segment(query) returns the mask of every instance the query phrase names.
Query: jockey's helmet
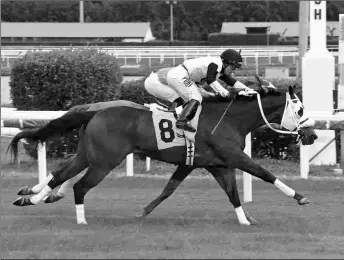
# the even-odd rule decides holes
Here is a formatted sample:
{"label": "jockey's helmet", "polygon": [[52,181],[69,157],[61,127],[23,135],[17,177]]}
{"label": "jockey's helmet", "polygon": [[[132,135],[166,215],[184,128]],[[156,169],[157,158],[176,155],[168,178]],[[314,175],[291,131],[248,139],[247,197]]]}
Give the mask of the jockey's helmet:
{"label": "jockey's helmet", "polygon": [[242,57],[240,53],[232,49],[226,49],[220,56],[220,57],[222,60],[223,64],[225,68],[229,65],[233,66],[236,68],[241,68],[242,66]]}

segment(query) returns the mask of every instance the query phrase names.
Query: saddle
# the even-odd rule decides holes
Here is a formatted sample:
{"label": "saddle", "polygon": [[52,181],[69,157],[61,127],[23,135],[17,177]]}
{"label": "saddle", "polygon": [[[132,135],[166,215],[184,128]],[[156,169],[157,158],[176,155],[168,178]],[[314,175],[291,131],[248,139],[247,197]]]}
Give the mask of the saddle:
{"label": "saddle", "polygon": [[[194,156],[195,148],[195,136],[197,131],[193,133],[191,132],[176,128],[176,121],[183,108],[179,106],[174,109],[171,109],[165,105],[162,105],[155,103],[151,104],[145,104],[145,106],[149,107],[152,113],[152,117],[155,131],[158,149],[161,150],[170,148],[178,146],[185,146],[187,154],[186,159],[186,165],[193,165]],[[197,130],[199,115],[201,111],[201,106],[199,106],[194,117],[190,122],[191,125]]]}

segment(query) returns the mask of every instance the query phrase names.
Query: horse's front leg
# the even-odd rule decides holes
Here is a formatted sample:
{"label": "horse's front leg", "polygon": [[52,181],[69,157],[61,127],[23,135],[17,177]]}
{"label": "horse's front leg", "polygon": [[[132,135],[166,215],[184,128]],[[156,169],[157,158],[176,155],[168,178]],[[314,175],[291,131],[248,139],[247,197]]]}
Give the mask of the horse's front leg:
{"label": "horse's front leg", "polygon": [[240,200],[236,182],[235,173],[235,169],[231,168],[223,167],[209,167],[211,166],[205,168],[212,174],[215,179],[219,184],[227,195],[230,201],[234,207],[238,220],[241,225],[249,225],[259,223],[251,217],[248,212],[243,210]]}
{"label": "horse's front leg", "polygon": [[256,163],[245,153],[239,149],[232,149],[228,159],[226,159],[227,162],[231,167],[239,169],[249,173],[254,176],[258,177],[264,181],[272,184],[286,195],[289,197],[293,198],[301,205],[305,205],[311,203],[308,199],[291,188],[278,179],[272,174]]}
{"label": "horse's front leg", "polygon": [[146,206],[144,208],[142,213],[143,214],[138,217],[142,218],[146,216],[152,212],[159,204],[170,196],[190,173],[191,173],[194,168],[187,166],[183,165],[179,165],[175,171],[170,178],[169,182],[167,184],[160,195]]}

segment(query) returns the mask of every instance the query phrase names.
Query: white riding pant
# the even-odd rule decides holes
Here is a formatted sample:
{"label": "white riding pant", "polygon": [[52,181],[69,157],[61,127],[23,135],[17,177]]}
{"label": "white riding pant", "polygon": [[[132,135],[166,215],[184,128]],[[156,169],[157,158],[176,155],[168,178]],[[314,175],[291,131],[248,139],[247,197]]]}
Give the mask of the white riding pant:
{"label": "white riding pant", "polygon": [[172,102],[179,97],[179,95],[174,89],[167,85],[160,82],[157,74],[153,72],[145,79],[144,86],[148,93],[158,98]]}
{"label": "white riding pant", "polygon": [[183,68],[180,64],[179,66],[172,68],[167,74],[167,81],[168,85],[176,91],[185,102],[189,101],[192,99],[198,100],[201,104],[202,100],[202,96],[196,84],[196,83],[191,80],[190,81],[189,75],[185,68]]}

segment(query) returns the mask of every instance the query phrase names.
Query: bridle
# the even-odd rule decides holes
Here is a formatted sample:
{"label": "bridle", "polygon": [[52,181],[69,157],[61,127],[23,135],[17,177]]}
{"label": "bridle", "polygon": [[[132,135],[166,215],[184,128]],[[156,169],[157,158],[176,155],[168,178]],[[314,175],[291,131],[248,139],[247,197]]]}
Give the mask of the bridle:
{"label": "bridle", "polygon": [[[267,126],[272,130],[278,133],[287,134],[298,134],[298,130],[301,128],[300,124],[294,114],[293,113],[293,117],[292,117],[296,127],[296,131],[286,131],[273,128],[266,118],[262,106],[260,95],[261,94],[257,93],[257,99],[261,114],[262,117]],[[287,98],[285,107],[284,112],[289,104],[293,104],[293,100],[298,100],[296,99],[291,99],[287,94]],[[282,123],[283,121],[283,117],[281,121]],[[282,125],[281,123],[281,127],[282,129]]]}
{"label": "bridle", "polygon": [[[254,94],[257,95],[257,99],[261,115],[266,125],[272,130],[278,133],[287,134],[295,134],[299,136],[302,135],[302,127],[307,127],[306,122],[307,122],[309,126],[314,125],[314,123],[312,124],[311,120],[308,118],[303,119],[304,117],[303,115],[300,119],[296,118],[295,114],[294,113],[291,115],[293,122],[295,125],[295,131],[288,130],[288,131],[276,129],[277,128],[273,128],[266,118],[265,114],[263,110],[260,94],[258,92]],[[281,122],[281,129],[283,126],[283,121],[285,114],[286,110],[289,105],[294,106],[294,101],[300,101],[296,95],[294,96],[297,98],[292,99],[288,93],[286,93],[286,103],[283,116]],[[227,112],[229,108],[232,104],[234,100],[233,98],[229,103],[226,109],[221,117],[219,121],[214,128],[211,133],[212,136]]]}

